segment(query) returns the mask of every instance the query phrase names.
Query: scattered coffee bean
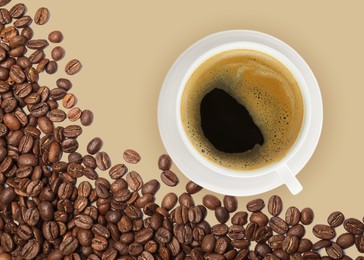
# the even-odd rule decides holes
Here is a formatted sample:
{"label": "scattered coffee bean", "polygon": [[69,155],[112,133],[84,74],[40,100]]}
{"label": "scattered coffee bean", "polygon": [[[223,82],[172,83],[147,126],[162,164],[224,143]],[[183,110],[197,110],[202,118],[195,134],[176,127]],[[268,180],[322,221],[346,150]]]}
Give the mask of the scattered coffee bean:
{"label": "scattered coffee bean", "polygon": [[345,218],[342,212],[338,211],[334,211],[336,212],[331,213],[328,218],[328,224],[332,227],[337,227],[341,225],[344,222]]}
{"label": "scattered coffee bean", "polygon": [[238,206],[238,202],[236,197],[235,196],[231,196],[225,195],[223,199],[223,202],[224,206],[229,213],[235,212],[237,210]]}
{"label": "scattered coffee bean", "polygon": [[46,23],[49,19],[49,10],[43,6],[36,11],[34,18],[34,22],[39,25],[42,25]]}
{"label": "scattered coffee bean", "polygon": [[310,208],[304,208],[301,212],[300,220],[302,224],[307,225],[311,224],[313,221],[314,217],[314,213],[312,209]]}
{"label": "scattered coffee bean", "polygon": [[172,187],[176,186],[179,182],[179,180],[176,174],[173,172],[169,170],[165,171],[164,170],[161,174],[161,179],[165,185]]}
{"label": "scattered coffee bean", "polygon": [[65,56],[65,51],[61,46],[57,46],[53,48],[51,52],[51,56],[53,60],[58,61],[64,58]]}
{"label": "scattered coffee bean", "polygon": [[211,210],[215,210],[219,207],[221,207],[221,203],[220,199],[219,199],[215,196],[211,194],[207,194],[209,195],[205,195],[202,200],[204,206],[209,209]]}
{"label": "scattered coffee bean", "polygon": [[172,160],[168,154],[162,154],[159,158],[158,162],[158,166],[160,170],[164,171],[166,170],[170,170],[170,169],[172,165]]}
{"label": "scattered coffee bean", "polygon": [[344,221],[344,226],[345,230],[346,230],[351,233],[355,235],[359,235],[363,234],[364,230],[364,225],[360,220],[353,218],[349,218]]}
{"label": "scattered coffee bean", "polygon": [[90,126],[92,124],[94,116],[92,111],[91,111],[87,109],[85,109],[82,113],[80,120],[82,125],[85,126]]}
{"label": "scattered coffee bean", "polygon": [[263,200],[261,199],[256,199],[248,202],[246,207],[248,211],[253,212],[257,212],[261,210],[265,207],[265,204]]}
{"label": "scattered coffee bean", "polygon": [[283,203],[281,198],[277,195],[274,195],[269,199],[268,204],[268,210],[270,214],[274,216],[278,216],[281,212],[283,208]]}
{"label": "scattered coffee bean", "polygon": [[70,60],[66,65],[65,68],[65,72],[69,75],[73,75],[77,73],[82,69],[82,65],[80,61],[76,59],[74,59]]}
{"label": "scattered coffee bean", "polygon": [[141,157],[137,152],[131,149],[128,149],[124,151],[123,156],[124,159],[127,163],[136,164],[140,161]]}
{"label": "scattered coffee bean", "polygon": [[55,30],[57,31],[52,31],[48,36],[48,40],[53,43],[58,43],[62,42],[63,38],[63,35],[61,31],[59,31]]}

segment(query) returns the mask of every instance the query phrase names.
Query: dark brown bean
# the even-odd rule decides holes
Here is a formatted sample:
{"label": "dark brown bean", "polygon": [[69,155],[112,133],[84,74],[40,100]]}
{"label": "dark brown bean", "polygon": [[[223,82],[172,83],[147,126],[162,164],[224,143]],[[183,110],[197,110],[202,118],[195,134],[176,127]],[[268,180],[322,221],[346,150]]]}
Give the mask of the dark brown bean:
{"label": "dark brown bean", "polygon": [[161,174],[161,180],[168,186],[172,187],[176,186],[179,182],[179,180],[176,174],[173,172],[169,170],[165,171],[164,170]]}
{"label": "dark brown bean", "polygon": [[263,209],[265,205],[264,201],[261,199],[255,199],[253,200],[248,202],[246,206],[247,210],[251,212],[257,212]]}
{"label": "dark brown bean", "polygon": [[140,161],[141,157],[137,152],[131,149],[128,149],[124,151],[123,156],[124,160],[129,163],[134,164],[138,163]]}
{"label": "dark brown bean", "polygon": [[312,209],[310,208],[304,208],[301,212],[300,220],[302,224],[307,225],[311,224],[313,221],[314,217],[314,213]]}
{"label": "dark brown bean", "polygon": [[34,22],[39,25],[44,25],[49,19],[49,10],[45,7],[40,7],[36,12],[34,18]]}
{"label": "dark brown bean", "polygon": [[295,207],[289,207],[286,212],[285,216],[285,220],[289,225],[293,226],[297,224],[300,220],[301,214],[299,210]]}
{"label": "dark brown bean", "polygon": [[207,195],[205,195],[202,200],[204,206],[209,209],[212,210],[217,210],[215,209],[221,206],[221,202],[216,196],[209,194]]}
{"label": "dark brown bean", "polygon": [[57,31],[52,31],[48,36],[48,40],[53,43],[58,43],[62,42],[63,38],[63,35],[61,31],[59,31],[55,30]]}
{"label": "dark brown bean", "polygon": [[223,199],[223,202],[224,206],[229,213],[235,212],[237,210],[238,206],[238,202],[236,197],[235,196],[231,196],[225,195]]}
{"label": "dark brown bean", "polygon": [[323,239],[331,239],[335,237],[336,235],[336,234],[335,230],[331,227],[327,225],[318,224],[313,227],[313,234],[317,237]]}
{"label": "dark brown bean", "polygon": [[69,75],[73,75],[77,73],[81,70],[82,66],[81,62],[80,61],[76,59],[74,59],[70,60],[66,65],[65,68],[65,72]]}
{"label": "dark brown bean", "polygon": [[94,116],[92,111],[91,111],[87,109],[85,109],[82,113],[80,120],[82,125],[84,126],[88,126],[92,124]]}
{"label": "dark brown bean", "polygon": [[327,220],[329,225],[332,227],[337,227],[341,225],[344,222],[345,218],[345,217],[342,212],[338,211],[334,211],[336,212],[331,213],[328,218]]}
{"label": "dark brown bean", "polygon": [[202,187],[192,181],[189,181],[186,185],[186,187],[185,188],[188,193],[193,194],[194,194],[200,191],[201,189],[202,191]]}
{"label": "dark brown bean", "polygon": [[336,243],[342,248],[345,249],[351,247],[355,242],[355,236],[351,233],[344,233],[337,237]]}
{"label": "dark brown bean", "polygon": [[344,221],[344,226],[345,230],[346,230],[351,233],[355,235],[359,235],[363,234],[364,230],[364,225],[360,220],[353,218],[349,218]]}
{"label": "dark brown bean", "polygon": [[158,166],[160,170],[164,171],[166,170],[170,170],[170,169],[172,165],[172,160],[168,154],[162,154],[159,158],[158,162]]}
{"label": "dark brown bean", "polygon": [[283,203],[281,198],[277,195],[272,195],[274,196],[271,196],[268,202],[268,210],[270,214],[274,216],[278,216],[281,212],[283,208]]}

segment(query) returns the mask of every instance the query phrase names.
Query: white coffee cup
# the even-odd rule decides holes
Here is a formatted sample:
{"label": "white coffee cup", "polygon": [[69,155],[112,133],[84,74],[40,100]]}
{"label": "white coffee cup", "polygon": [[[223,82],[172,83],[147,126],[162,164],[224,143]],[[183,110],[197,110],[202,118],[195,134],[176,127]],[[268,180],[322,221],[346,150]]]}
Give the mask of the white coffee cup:
{"label": "white coffee cup", "polygon": [[[238,196],[248,196],[266,192],[285,183],[293,195],[297,194],[303,189],[296,177],[298,173],[310,159],[317,145],[321,132],[323,116],[322,100],[318,84],[310,68],[299,54],[289,46],[277,38],[260,32],[248,30],[232,30],[217,33],[207,36],[194,44],[181,54],[172,66],[165,78],[160,94],[158,106],[158,121],[161,138],[167,151],[172,158],[176,166],[191,180],[203,187],[219,193]],[[302,94],[304,106],[304,116],[300,132],[295,142],[286,155],[279,161],[255,170],[234,170],[217,165],[207,159],[196,150],[189,140],[183,129],[180,110],[182,94],[187,81],[196,68],[209,58],[221,52],[234,49],[250,49],[263,52],[274,57],[286,66],[296,78]]]}

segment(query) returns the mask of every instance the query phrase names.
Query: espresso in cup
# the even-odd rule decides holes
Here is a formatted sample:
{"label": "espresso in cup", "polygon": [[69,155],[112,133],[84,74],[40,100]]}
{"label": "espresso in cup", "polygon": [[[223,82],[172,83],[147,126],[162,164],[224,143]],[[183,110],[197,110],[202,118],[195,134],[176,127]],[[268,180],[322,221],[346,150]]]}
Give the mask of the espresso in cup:
{"label": "espresso in cup", "polygon": [[192,145],[206,158],[220,166],[235,170],[251,170],[258,169],[280,160],[285,156],[294,143],[298,136],[302,125],[304,109],[302,97],[298,83],[290,71],[277,59],[260,51],[245,49],[236,49],[220,53],[208,59],[195,69],[187,82],[183,92],[181,103],[181,117],[184,130]]}

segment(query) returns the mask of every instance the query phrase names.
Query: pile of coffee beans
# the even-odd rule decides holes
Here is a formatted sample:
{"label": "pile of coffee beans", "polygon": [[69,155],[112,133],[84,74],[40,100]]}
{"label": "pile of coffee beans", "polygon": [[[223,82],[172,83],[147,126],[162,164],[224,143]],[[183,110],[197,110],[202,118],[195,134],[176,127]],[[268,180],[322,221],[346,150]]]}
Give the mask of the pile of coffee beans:
{"label": "pile of coffee beans", "polygon": [[[11,0],[0,0],[0,260],[15,259],[136,259],[140,260],[161,259],[353,259],[345,254],[345,249],[354,246],[359,253],[364,253],[364,223],[356,218],[345,218],[341,212],[333,212],[328,218],[328,223],[314,225],[312,231],[319,241],[311,241],[305,237],[307,225],[312,224],[314,216],[313,209],[290,207],[283,213],[283,202],[279,196],[272,196],[267,203],[268,213],[264,213],[265,203],[262,199],[255,199],[246,204],[246,211],[238,211],[238,200],[232,196],[225,196],[222,201],[214,195],[203,196],[202,204],[196,204],[192,195],[203,189],[191,181],[186,184],[185,193],[178,195],[172,192],[165,194],[160,205],[155,202],[161,183],[156,179],[144,181],[138,172],[129,170],[124,163],[113,164],[108,154],[102,150],[103,140],[97,136],[88,142],[86,156],[78,152],[79,145],[77,139],[84,132],[80,125],[89,126],[93,121],[93,114],[90,110],[78,108],[76,96],[69,92],[73,86],[69,79],[61,78],[56,81],[54,89],[38,83],[40,73],[44,71],[50,74],[56,73],[58,69],[57,62],[66,56],[62,46],[55,46],[51,52],[51,60],[45,56],[44,49],[53,43],[61,43],[64,35],[59,31],[50,32],[48,39],[33,39],[32,22],[41,26],[49,20],[50,12],[46,7],[39,8],[34,17],[28,16],[26,6],[20,3],[8,8],[4,7]],[[177,175],[171,170],[172,160],[165,154],[159,158],[158,167],[161,171],[160,178],[164,184],[173,187],[179,183]],[[83,67],[78,59],[72,59],[66,64],[65,71],[69,76],[77,73]],[[123,155],[125,162],[132,165],[141,161],[141,155],[129,148]],[[208,211],[213,211],[218,224],[205,221]],[[346,231],[339,235],[336,228],[342,225]],[[109,179],[98,176],[108,170]],[[64,125],[66,119],[76,124]],[[64,154],[69,155],[66,161],[62,160]],[[364,259],[361,255],[355,259]]]}

